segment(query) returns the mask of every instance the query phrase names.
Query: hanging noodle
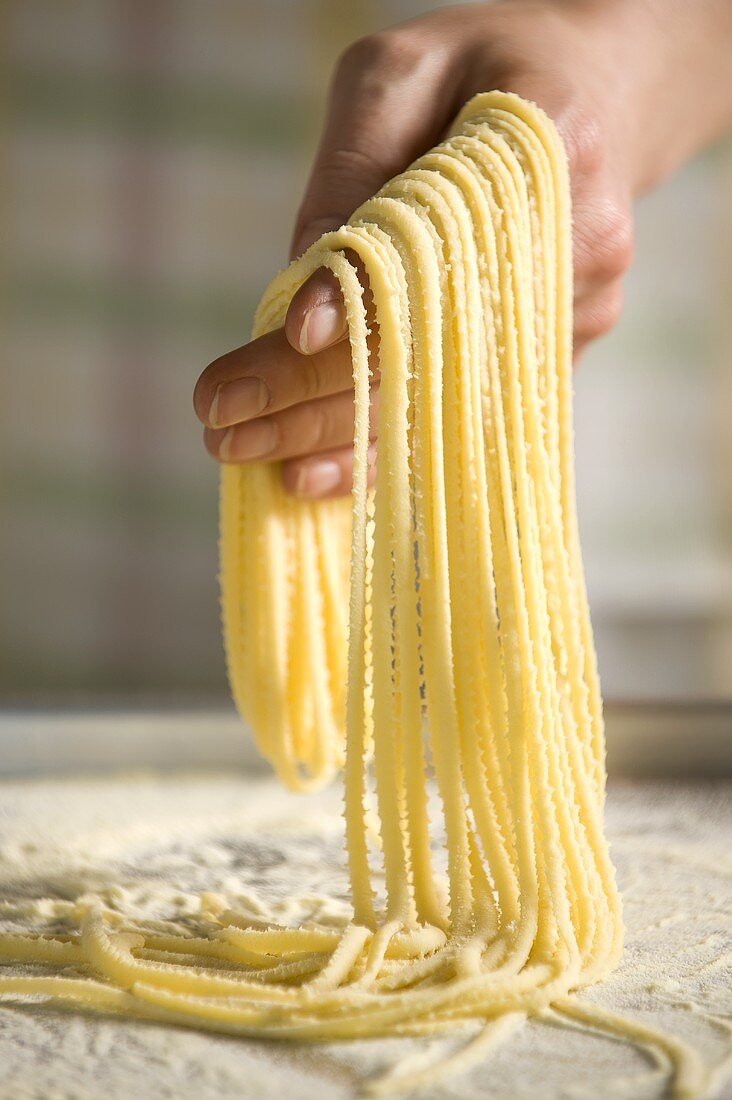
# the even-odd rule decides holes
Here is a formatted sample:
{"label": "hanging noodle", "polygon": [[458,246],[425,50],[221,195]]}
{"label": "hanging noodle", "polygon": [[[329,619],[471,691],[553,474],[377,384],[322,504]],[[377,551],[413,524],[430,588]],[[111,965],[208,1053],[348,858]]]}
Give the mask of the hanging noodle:
{"label": "hanging noodle", "polygon": [[[620,958],[621,910],[602,825],[605,772],[601,706],[576,525],[572,460],[570,211],[566,160],[556,130],[540,110],[512,95],[495,92],[476,97],[462,110],[451,137],[389,183],[340,230],[326,235],[272,282],[257,310],[254,337],[281,326],[293,293],[318,267],[329,268],[340,283],[347,311],[355,390],[353,500],[304,503],[286,495],[274,466],[226,467],[222,474],[221,543],[224,630],[232,691],[264,754],[292,789],[316,788],[345,764],[345,820],[354,919],[346,927],[255,928],[235,913],[208,914],[218,930],[199,940],[129,929],[94,905],[78,913],[81,931],[67,943],[9,935],[0,942],[3,960],[86,967],[90,976],[7,977],[2,993],[43,993],[53,999],[237,1034],[314,1040],[437,1033],[476,1020],[485,1027],[444,1069],[474,1062],[530,1015],[549,1009],[608,1031],[623,1031],[622,1021],[568,998],[569,993],[608,974]],[[366,272],[379,336],[380,400],[376,487],[367,491],[370,375],[367,314],[353,254]],[[699,1071],[683,1045],[628,1023],[625,1034],[661,1049],[677,1066],[678,1094],[694,1094]],[[401,1067],[374,1087],[381,1093],[435,1080],[437,1069]],[[441,840],[447,855],[447,890],[434,855]],[[370,845],[368,823],[377,813],[381,851]]]}

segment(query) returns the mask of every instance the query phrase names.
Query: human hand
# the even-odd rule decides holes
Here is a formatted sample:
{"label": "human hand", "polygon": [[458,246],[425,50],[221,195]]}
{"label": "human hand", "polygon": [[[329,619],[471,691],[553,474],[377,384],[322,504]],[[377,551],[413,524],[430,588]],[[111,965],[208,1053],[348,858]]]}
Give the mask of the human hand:
{"label": "human hand", "polygon": [[[699,117],[698,99],[717,91],[732,37],[729,0],[701,0],[692,18],[681,0],[509,0],[499,4],[451,7],[356,42],[343,55],[335,72],[325,128],[296,224],[291,254],[298,255],[322,234],[343,224],[357,207],[418,156],[443,138],[459,108],[475,93],[497,87],[537,102],[555,121],[567,149],[573,202],[574,329],[575,357],[594,339],[612,328],[620,315],[623,276],[630,263],[633,247],[632,196],[666,174],[723,125],[711,111]],[[194,400],[209,452],[222,462],[281,461],[285,489],[306,499],[346,494],[351,487],[353,415],[352,372],[344,309],[336,279],[322,268],[293,296],[284,327],[214,361],[198,380]],[[695,91],[670,78],[692,59]],[[710,42],[701,16],[724,28],[721,45]],[[378,425],[378,372],[372,391],[372,425]]]}

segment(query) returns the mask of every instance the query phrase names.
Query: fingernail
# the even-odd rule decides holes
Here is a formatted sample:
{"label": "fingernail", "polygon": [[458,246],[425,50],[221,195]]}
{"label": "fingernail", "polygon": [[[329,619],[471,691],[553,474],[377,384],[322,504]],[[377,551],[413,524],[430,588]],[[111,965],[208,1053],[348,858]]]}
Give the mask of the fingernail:
{"label": "fingernail", "polygon": [[219,446],[219,456],[222,461],[229,461],[231,457],[231,445],[233,440],[234,430],[232,427],[224,435]]}
{"label": "fingernail", "polygon": [[295,495],[304,498],[316,497],[324,495],[337,487],[341,479],[340,467],[335,461],[327,459],[320,459],[302,465],[298,473],[295,486]]}
{"label": "fingernail", "polygon": [[223,437],[219,447],[219,455],[222,460],[228,462],[243,462],[264,457],[273,451],[278,441],[277,429],[272,418],[266,418],[255,422],[230,428]]}
{"label": "fingernail", "polygon": [[347,325],[345,306],[340,301],[329,301],[317,305],[306,313],[302,325],[299,340],[300,349],[305,354],[310,354],[328,347],[339,339],[345,334]]}
{"label": "fingernail", "polygon": [[220,427],[250,419],[259,415],[268,405],[270,398],[269,389],[260,378],[246,377],[220,384],[217,388],[209,410],[209,422],[214,427]]}

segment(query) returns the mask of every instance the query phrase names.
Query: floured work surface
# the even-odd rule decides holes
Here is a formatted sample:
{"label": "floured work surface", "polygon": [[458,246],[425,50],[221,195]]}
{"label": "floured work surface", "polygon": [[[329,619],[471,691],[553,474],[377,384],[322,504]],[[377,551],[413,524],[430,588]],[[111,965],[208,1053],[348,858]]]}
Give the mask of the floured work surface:
{"label": "floured work surface", "polygon": [[[182,932],[195,932],[201,892],[213,892],[241,911],[266,899],[272,908],[258,917],[296,924],[349,909],[338,789],[295,799],[269,778],[134,775],[125,778],[5,782],[0,787],[0,890],[2,931],[59,931],[58,907],[51,899],[38,907],[37,898],[74,900],[86,892],[99,895],[107,906],[139,919],[176,919]],[[624,900],[627,942],[621,967],[607,981],[582,993],[583,998],[686,1039],[713,1070],[729,1059],[732,1015],[732,783],[683,784],[617,782],[611,785],[607,811],[608,830]],[[87,1016],[6,1001],[0,1009],[0,1097],[30,1098],[261,1097],[327,1100],[357,1096],[362,1083],[403,1058],[445,1052],[470,1036],[470,1029],[436,1040],[377,1040],[310,1046],[251,1041],[138,1021]],[[557,1026],[550,1017],[530,1022],[485,1063],[419,1096],[490,1098],[494,1100],[625,1097],[641,1100],[666,1096],[667,1069],[626,1043]],[[718,1071],[712,1096],[732,1096]]]}

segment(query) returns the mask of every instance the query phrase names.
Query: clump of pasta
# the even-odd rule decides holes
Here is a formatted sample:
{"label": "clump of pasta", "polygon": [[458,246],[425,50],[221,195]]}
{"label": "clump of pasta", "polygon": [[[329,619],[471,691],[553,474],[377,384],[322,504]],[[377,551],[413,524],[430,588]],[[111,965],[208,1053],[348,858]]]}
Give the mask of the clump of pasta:
{"label": "clump of pasta", "polygon": [[[570,215],[566,161],[555,128],[537,108],[511,95],[493,92],[473,99],[456,122],[454,135],[389,183],[340,230],[325,236],[269,286],[256,316],[255,335],[279,326],[293,293],[316,268],[328,267],[340,282],[348,314],[355,389],[353,501],[305,504],[285,496],[276,471],[265,466],[226,468],[222,480],[223,615],[231,681],[239,706],[283,780],[299,788],[324,782],[341,762],[343,621],[330,610],[347,602],[327,554],[341,555],[350,511],[351,558],[345,753],[345,815],[355,925],[368,929],[441,929],[448,939],[429,964],[480,979],[477,1000],[498,1004],[505,984],[511,1005],[537,1008],[563,983],[565,991],[607,972],[619,955],[621,935],[620,907],[602,828],[604,753],[601,705],[576,525],[572,463]],[[353,254],[367,276],[379,341],[380,403],[375,490],[366,489],[370,373],[367,314]],[[377,909],[366,825],[372,811],[378,817],[386,898]],[[432,840],[445,835],[448,895],[440,894],[433,865]],[[438,805],[429,805],[427,773],[434,775]],[[434,1007],[444,991],[426,997]]]}
{"label": "clump of pasta", "polygon": [[[5,977],[0,993],[36,993],[82,1005],[237,1034],[314,1040],[432,1034],[479,1021],[481,1032],[442,1070],[471,1064],[529,1016],[548,1010],[661,1047],[678,1068],[679,1094],[693,1092],[695,1067],[680,1044],[577,1002],[569,994],[607,975],[620,958],[622,935],[621,908],[603,829],[604,741],[600,694],[582,569],[574,500],[571,397],[572,287],[568,171],[558,133],[540,109],[512,95],[492,91],[466,105],[448,139],[390,182],[339,230],[323,237],[270,284],[256,313],[255,337],[280,326],[293,293],[319,267],[329,268],[340,283],[347,311],[355,390],[353,499],[308,504],[285,495],[276,467],[261,465],[224,468],[221,491],[221,567],[223,622],[230,680],[237,705],[283,781],[297,790],[317,787],[345,766],[345,829],[354,916],[348,924],[261,928],[245,914],[209,909],[203,935],[163,935],[86,903],[70,918],[80,927],[64,938],[6,936],[0,943],[2,959],[55,967],[53,975]],[[374,380],[367,344],[370,322],[377,332],[380,399],[375,489],[368,490],[369,392]],[[376,1091],[414,1087],[437,1071],[403,1067],[374,1086]],[[359,272],[366,275],[374,316],[367,315]]]}

